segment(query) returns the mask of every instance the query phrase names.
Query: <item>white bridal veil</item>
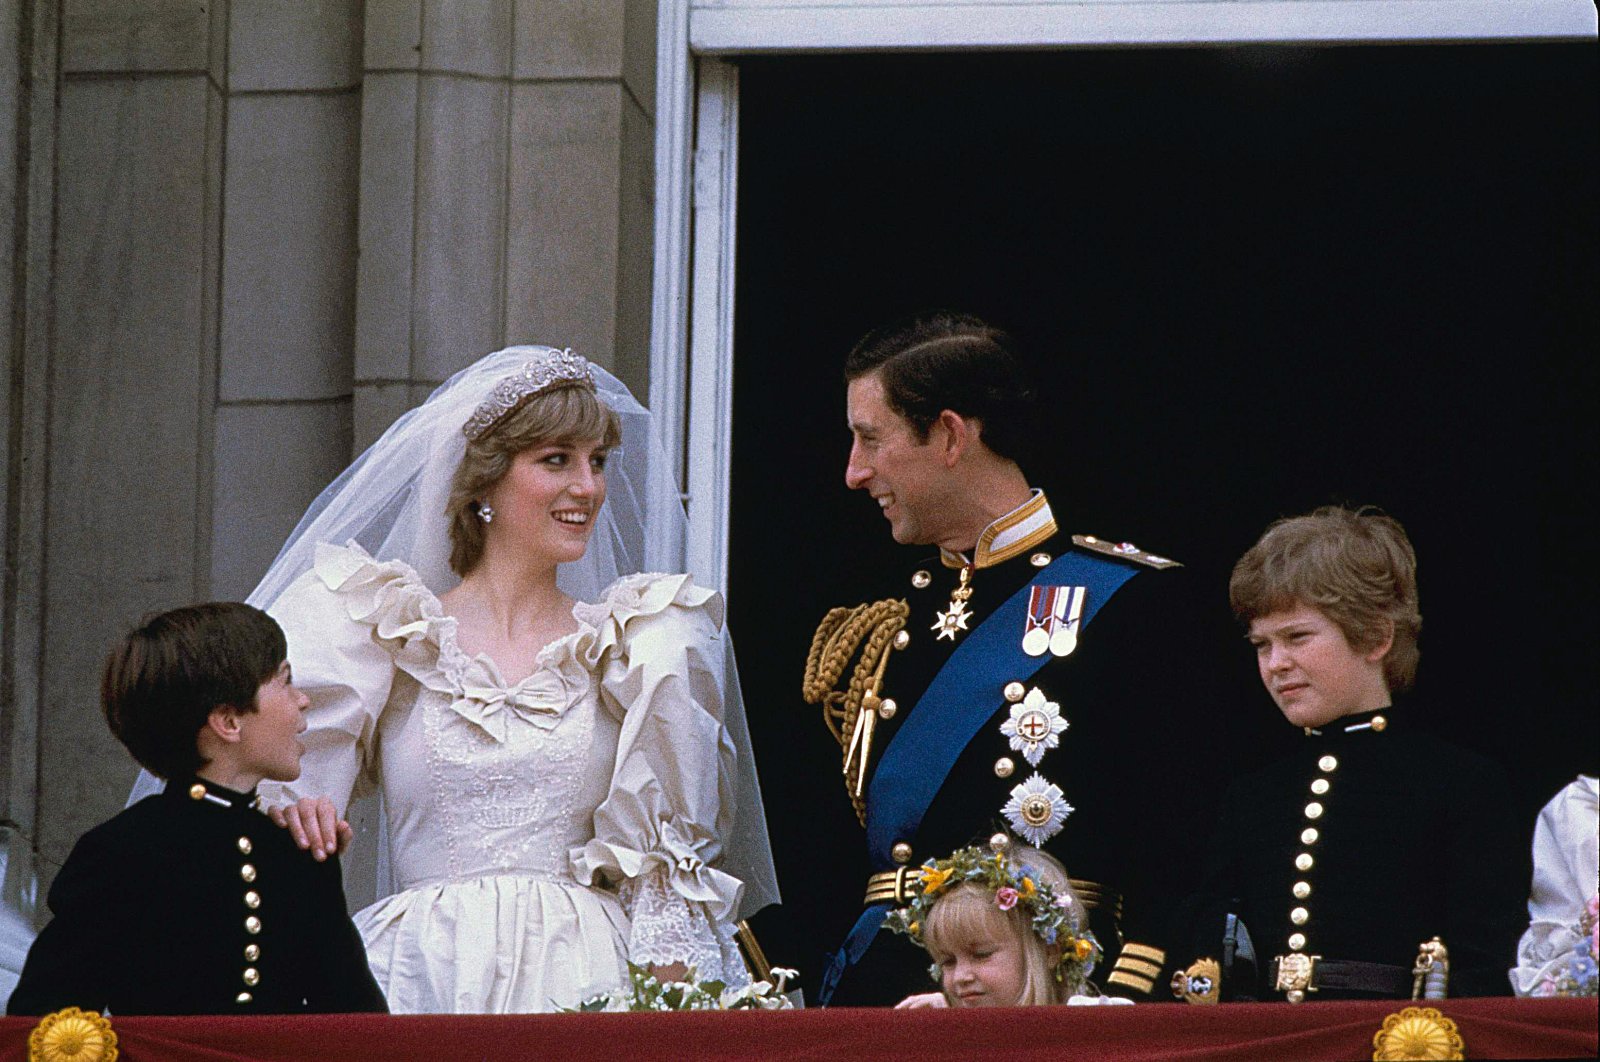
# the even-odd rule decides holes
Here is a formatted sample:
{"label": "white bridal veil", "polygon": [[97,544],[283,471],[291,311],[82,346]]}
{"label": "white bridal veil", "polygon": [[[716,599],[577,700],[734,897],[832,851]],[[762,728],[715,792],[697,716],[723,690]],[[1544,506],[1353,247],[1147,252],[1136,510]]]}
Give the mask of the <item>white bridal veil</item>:
{"label": "white bridal veil", "polygon": [[[449,541],[444,513],[452,476],[466,449],[462,427],[497,382],[554,348],[516,345],[487,356],[448,379],[420,406],[403,415],[315,499],[247,601],[266,610],[302,574],[312,567],[317,544],[355,542],[378,560],[401,560],[411,565],[436,595],[459,582],[448,565]],[[572,597],[593,602],[617,577],[634,573],[682,570],[687,526],[674,473],[661,446],[650,414],[613,375],[594,365],[598,396],[621,420],[622,444],[607,461],[607,496],[584,558],[558,569],[558,584]],[[734,826],[726,840],[720,868],[745,882],[740,918],[779,900],[749,734],[730,641],[725,637],[724,720],[739,755]],[[359,837],[347,858],[346,880],[371,882],[364,900],[389,893],[380,814],[353,805],[349,815]],[[159,781],[142,774],[132,800],[159,787]]]}

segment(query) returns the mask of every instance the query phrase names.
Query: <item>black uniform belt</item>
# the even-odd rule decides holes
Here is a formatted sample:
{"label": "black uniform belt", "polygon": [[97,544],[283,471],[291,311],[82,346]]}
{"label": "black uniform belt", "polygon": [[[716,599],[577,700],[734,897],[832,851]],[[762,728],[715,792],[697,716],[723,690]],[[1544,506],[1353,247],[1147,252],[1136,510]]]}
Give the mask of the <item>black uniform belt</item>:
{"label": "black uniform belt", "polygon": [[1322,989],[1362,991],[1397,998],[1411,998],[1414,978],[1412,970],[1395,965],[1349,960],[1327,960],[1317,956],[1292,956],[1295,961],[1286,967],[1283,955],[1273,959],[1268,968],[1268,980],[1274,991],[1314,991]]}
{"label": "black uniform belt", "polygon": [[[875,873],[869,876],[864,901],[865,906],[886,902],[901,906],[912,899],[911,890],[921,881],[922,867],[900,867],[895,870]],[[1096,882],[1080,879],[1069,879],[1069,883],[1078,899],[1086,909],[1106,908],[1114,920],[1120,922],[1123,905],[1121,894]]]}

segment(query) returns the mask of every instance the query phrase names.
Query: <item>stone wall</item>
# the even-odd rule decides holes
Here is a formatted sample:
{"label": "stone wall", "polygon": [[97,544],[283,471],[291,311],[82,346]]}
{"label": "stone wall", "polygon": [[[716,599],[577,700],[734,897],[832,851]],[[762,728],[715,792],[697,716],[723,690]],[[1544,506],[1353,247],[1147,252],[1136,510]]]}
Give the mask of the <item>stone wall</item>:
{"label": "stone wall", "polygon": [[244,597],[310,500],[359,449],[443,378],[484,352],[517,340],[571,345],[610,366],[643,393],[648,383],[655,4],[632,0],[0,0],[0,217],[0,310],[11,324],[0,336],[11,401],[1,408],[6,577],[0,661],[0,812],[30,838],[45,882],[78,835],[119,808],[135,770],[97,715],[97,671],[107,643],[143,613],[199,599]]}

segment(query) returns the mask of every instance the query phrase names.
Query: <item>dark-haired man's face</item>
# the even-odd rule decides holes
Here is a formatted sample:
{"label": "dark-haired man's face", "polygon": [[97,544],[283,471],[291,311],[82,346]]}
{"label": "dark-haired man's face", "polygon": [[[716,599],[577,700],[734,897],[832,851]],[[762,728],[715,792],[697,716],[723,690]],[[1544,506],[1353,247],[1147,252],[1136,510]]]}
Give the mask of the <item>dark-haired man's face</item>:
{"label": "dark-haired man's face", "polygon": [[850,381],[847,391],[847,420],[853,438],[845,475],[848,488],[866,490],[878,503],[889,522],[894,540],[902,544],[931,544],[940,540],[942,524],[939,515],[945,469],[939,448],[919,439],[911,424],[888,406],[879,374],[872,373]]}

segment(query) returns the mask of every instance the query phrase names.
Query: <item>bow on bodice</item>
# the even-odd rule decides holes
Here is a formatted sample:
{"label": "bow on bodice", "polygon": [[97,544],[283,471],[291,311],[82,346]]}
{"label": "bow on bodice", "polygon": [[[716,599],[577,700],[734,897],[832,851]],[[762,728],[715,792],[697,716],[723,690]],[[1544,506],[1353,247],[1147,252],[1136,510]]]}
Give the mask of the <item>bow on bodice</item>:
{"label": "bow on bodice", "polygon": [[462,678],[459,690],[451,702],[453,710],[501,742],[505,742],[515,719],[545,730],[553,729],[573,699],[561,674],[552,667],[544,666],[510,688],[496,684],[481,666],[472,668]]}

